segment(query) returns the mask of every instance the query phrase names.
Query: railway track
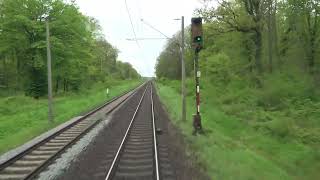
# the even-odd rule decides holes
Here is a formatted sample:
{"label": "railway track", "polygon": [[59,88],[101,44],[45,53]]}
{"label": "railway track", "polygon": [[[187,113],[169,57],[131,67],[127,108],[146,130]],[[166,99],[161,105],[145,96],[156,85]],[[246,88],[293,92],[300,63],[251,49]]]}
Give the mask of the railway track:
{"label": "railway track", "polygon": [[156,130],[152,92],[152,86],[150,82],[146,88],[135,111],[133,115],[129,125],[115,154],[112,158],[112,162],[107,174],[105,180],[148,180],[160,180],[158,153],[157,143]]}
{"label": "railway track", "polygon": [[71,124],[43,140],[19,154],[8,160],[0,165],[0,180],[12,180],[31,179],[35,177],[39,172],[45,168],[56,158],[65,150],[70,147],[78,140],[97,124],[101,121],[99,120],[93,120],[89,118],[91,116],[104,108],[109,113],[121,104],[127,99],[131,97],[137,90],[141,89],[141,86],[133,90],[125,93],[115,98],[90,112],[85,115],[77,121]]}

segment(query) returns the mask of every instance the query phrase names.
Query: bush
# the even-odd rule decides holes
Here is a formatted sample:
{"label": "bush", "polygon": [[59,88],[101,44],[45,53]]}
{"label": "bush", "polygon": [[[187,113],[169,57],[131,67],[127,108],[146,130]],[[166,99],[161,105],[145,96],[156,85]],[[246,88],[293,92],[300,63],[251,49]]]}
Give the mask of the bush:
{"label": "bush", "polygon": [[279,137],[281,139],[285,138],[289,136],[298,136],[296,135],[295,134],[295,128],[293,120],[289,118],[285,117],[279,117],[281,116],[274,117],[269,114],[263,113],[265,111],[262,111],[262,115],[265,114],[265,115],[266,116],[261,118],[266,120],[264,121],[256,122],[252,122],[251,124],[254,128],[262,133],[268,134]]}
{"label": "bush", "polygon": [[205,57],[206,61],[201,61],[200,64],[202,71],[203,72],[207,72],[206,75],[211,77],[217,80],[219,80],[225,83],[230,81],[230,80],[232,76],[232,63],[230,57],[224,53],[218,53],[218,54],[210,56],[206,58]]}
{"label": "bush", "polygon": [[303,143],[308,144],[319,144],[320,142],[320,128],[310,129],[309,127],[308,129],[304,128],[296,128],[295,133],[295,134]]}
{"label": "bush", "polygon": [[279,73],[268,76],[263,83],[263,88],[257,91],[257,105],[262,107],[268,110],[280,110],[286,108],[287,104],[284,102],[288,99],[307,98],[314,95],[311,93],[313,90],[311,79],[305,76],[298,73],[296,74],[288,74]]}

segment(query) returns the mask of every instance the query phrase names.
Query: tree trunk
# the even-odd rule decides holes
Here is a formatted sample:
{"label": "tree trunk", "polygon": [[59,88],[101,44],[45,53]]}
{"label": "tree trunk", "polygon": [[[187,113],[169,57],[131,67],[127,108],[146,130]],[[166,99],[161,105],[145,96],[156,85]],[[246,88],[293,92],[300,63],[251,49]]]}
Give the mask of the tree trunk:
{"label": "tree trunk", "polygon": [[[311,29],[311,22],[310,25],[310,43],[310,48],[308,58],[308,60],[310,71],[313,75],[315,68],[315,64],[316,46],[317,35],[318,27],[318,10],[316,10],[315,13],[315,15],[313,23],[313,27]],[[311,19],[311,14],[310,17]]]}
{"label": "tree trunk", "polygon": [[17,54],[16,50],[14,48],[13,53],[13,57],[16,64],[16,69],[15,67],[16,73],[16,80],[15,78],[16,84],[15,90],[16,94],[20,89],[22,89],[20,82],[20,62],[18,57]]}
{"label": "tree trunk", "polygon": [[309,68],[311,73],[313,73],[314,67],[315,62],[314,64],[315,50],[315,38],[313,34],[311,34],[310,45],[310,47],[308,55],[308,62]]}
{"label": "tree trunk", "polygon": [[256,68],[258,72],[258,74],[262,74],[263,73],[263,69],[261,60],[262,50],[262,35],[261,30],[258,26],[255,30],[255,47],[256,45],[255,54],[255,60]]}
{"label": "tree trunk", "polygon": [[9,84],[8,86],[8,73],[7,68],[8,70],[6,62],[7,61],[7,57],[5,54],[3,61],[3,71],[4,69],[2,77],[3,81],[3,84],[4,88],[8,88]]}
{"label": "tree trunk", "polygon": [[274,46],[275,62],[276,60],[278,62],[278,66],[280,67],[277,68],[281,69],[282,62],[281,59],[279,49],[278,34],[277,19],[276,15],[277,11],[277,0],[275,0],[274,5],[274,7],[272,15],[272,24],[273,28],[274,42]]}
{"label": "tree trunk", "polygon": [[252,47],[251,48],[250,43],[247,39],[245,42],[245,46],[248,56],[248,61],[249,65],[248,68],[250,73],[254,72],[253,71],[253,67],[252,62],[253,58]]}
{"label": "tree trunk", "polygon": [[[315,40],[315,36],[316,32],[315,27],[316,29],[316,24],[313,25],[313,28],[312,25],[312,17],[311,12],[308,12],[306,16],[306,20],[307,22],[306,26],[308,34],[302,34],[302,35],[306,42],[306,45],[304,46],[307,58],[307,69],[312,75],[313,71],[315,62],[314,63],[314,58]],[[315,22],[316,22],[316,16],[315,18]]]}
{"label": "tree trunk", "polygon": [[308,62],[309,70],[312,75],[314,73],[315,59],[314,61],[315,57],[315,40],[316,36],[315,38],[312,34],[311,36],[312,36],[310,40],[310,49],[308,51],[308,58],[307,56]]}
{"label": "tree trunk", "polygon": [[55,94],[57,94],[59,90],[59,85],[60,79],[61,78],[57,77],[55,87]]}
{"label": "tree trunk", "polygon": [[2,70],[0,74],[0,88],[4,88],[5,86],[4,80],[5,76],[5,72],[6,74],[5,69],[5,58],[1,59],[2,63],[2,67],[1,70]]}
{"label": "tree trunk", "polygon": [[63,89],[65,93],[66,91],[66,87],[67,87],[66,83],[66,79],[64,77],[63,84]]}
{"label": "tree trunk", "polygon": [[267,23],[268,27],[268,54],[269,64],[268,69],[269,67],[269,72],[272,73],[273,69],[273,33],[272,29],[273,31],[271,20],[272,22],[271,18],[272,14],[272,0],[269,0],[268,15]]}

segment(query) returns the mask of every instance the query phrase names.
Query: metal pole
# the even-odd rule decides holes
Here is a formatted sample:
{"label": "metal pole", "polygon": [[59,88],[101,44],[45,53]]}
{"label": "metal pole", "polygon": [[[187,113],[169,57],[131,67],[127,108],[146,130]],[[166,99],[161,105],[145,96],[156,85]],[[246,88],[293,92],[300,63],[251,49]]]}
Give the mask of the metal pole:
{"label": "metal pole", "polygon": [[48,85],[48,120],[49,122],[53,122],[54,118],[53,114],[52,91],[52,81],[51,64],[51,53],[50,40],[49,23],[47,18],[46,21],[46,33],[47,51],[47,61]]}
{"label": "metal pole", "polygon": [[200,114],[200,89],[199,85],[200,81],[199,83],[200,74],[198,61],[199,59],[199,53],[196,52],[195,55],[195,68],[196,72],[195,76],[196,86],[196,109],[197,114]]}
{"label": "metal pole", "polygon": [[194,67],[195,71],[195,75],[196,87],[195,86],[196,92],[196,113],[193,118],[194,131],[193,134],[196,135],[198,133],[202,132],[201,118],[200,111],[200,74],[198,60],[199,62],[199,52],[197,49],[195,52]]}
{"label": "metal pole", "polygon": [[182,16],[181,21],[181,68],[182,82],[181,86],[182,84],[181,90],[182,88],[181,94],[182,92],[182,121],[186,121],[186,108],[185,85],[185,70],[184,53],[184,38],[185,40],[184,33],[184,16]]}

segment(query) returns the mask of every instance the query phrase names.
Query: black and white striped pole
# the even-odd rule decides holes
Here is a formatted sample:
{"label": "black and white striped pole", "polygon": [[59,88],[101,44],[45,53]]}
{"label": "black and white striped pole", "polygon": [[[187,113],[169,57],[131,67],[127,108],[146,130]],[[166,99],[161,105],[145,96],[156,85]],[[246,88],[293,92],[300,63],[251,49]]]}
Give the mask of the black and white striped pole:
{"label": "black and white striped pole", "polygon": [[193,43],[193,47],[195,51],[194,64],[195,79],[196,85],[195,84],[196,96],[196,114],[193,115],[193,125],[194,129],[193,134],[195,135],[202,132],[202,128],[200,110],[200,79],[201,73],[199,69],[199,53],[203,46],[202,31],[202,18],[192,18],[191,23],[191,30]]}
{"label": "black and white striped pole", "polygon": [[195,68],[195,77],[196,87],[195,85],[196,93],[196,114],[193,115],[193,122],[194,130],[193,134],[196,134],[202,131],[201,117],[200,112],[200,79],[201,73],[199,69],[199,52],[197,51],[195,51],[195,56],[194,60]]}

